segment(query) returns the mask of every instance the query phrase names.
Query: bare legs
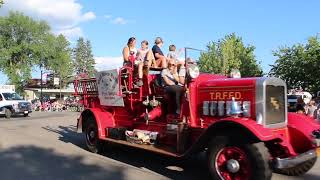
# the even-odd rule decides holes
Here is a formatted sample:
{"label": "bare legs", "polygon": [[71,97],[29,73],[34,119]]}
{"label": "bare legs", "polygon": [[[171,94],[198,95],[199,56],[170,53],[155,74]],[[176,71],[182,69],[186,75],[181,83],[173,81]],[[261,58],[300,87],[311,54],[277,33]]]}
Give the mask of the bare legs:
{"label": "bare legs", "polygon": [[167,68],[167,59],[163,56],[162,56],[156,60],[157,65],[158,67]]}

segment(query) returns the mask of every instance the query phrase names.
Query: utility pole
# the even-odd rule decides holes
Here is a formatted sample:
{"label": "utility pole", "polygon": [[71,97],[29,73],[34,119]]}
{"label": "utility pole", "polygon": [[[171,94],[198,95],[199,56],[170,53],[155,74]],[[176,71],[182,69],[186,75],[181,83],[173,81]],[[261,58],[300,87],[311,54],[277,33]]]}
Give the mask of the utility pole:
{"label": "utility pole", "polygon": [[40,89],[40,102],[42,107],[43,103],[43,95],[42,91],[43,87],[43,77],[42,79],[43,75],[42,65],[40,65],[41,76]]}
{"label": "utility pole", "polygon": [[59,98],[61,101],[62,91],[61,93],[62,85],[62,79],[60,75],[59,79],[60,93],[60,98]]}

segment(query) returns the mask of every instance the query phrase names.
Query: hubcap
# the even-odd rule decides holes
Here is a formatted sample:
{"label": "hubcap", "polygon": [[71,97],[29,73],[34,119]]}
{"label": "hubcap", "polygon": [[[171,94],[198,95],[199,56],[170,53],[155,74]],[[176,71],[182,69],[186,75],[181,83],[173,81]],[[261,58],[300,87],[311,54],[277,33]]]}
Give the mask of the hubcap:
{"label": "hubcap", "polygon": [[94,138],[95,136],[95,135],[94,131],[90,131],[89,135],[90,133],[90,138]]}
{"label": "hubcap", "polygon": [[86,135],[87,142],[91,145],[94,145],[96,141],[96,133],[95,128],[91,126],[92,127],[88,127],[88,129]]}
{"label": "hubcap", "polygon": [[238,172],[240,168],[240,165],[238,161],[233,159],[231,159],[227,161],[227,168],[229,172],[234,173]]}
{"label": "hubcap", "polygon": [[243,180],[250,179],[251,175],[251,168],[249,160],[246,155],[244,151],[241,148],[237,147],[224,147],[217,153],[215,161],[215,167],[218,174],[221,179],[228,180]]}

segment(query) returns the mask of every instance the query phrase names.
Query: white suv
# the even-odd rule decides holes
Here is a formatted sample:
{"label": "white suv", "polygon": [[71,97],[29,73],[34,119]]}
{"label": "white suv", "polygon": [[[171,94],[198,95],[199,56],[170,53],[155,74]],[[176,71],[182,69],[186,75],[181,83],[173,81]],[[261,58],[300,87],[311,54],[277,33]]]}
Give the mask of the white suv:
{"label": "white suv", "polygon": [[13,114],[23,114],[25,117],[29,115],[32,111],[30,102],[24,100],[20,95],[13,91],[0,91],[0,115],[5,115],[6,118],[10,118],[12,115]]}

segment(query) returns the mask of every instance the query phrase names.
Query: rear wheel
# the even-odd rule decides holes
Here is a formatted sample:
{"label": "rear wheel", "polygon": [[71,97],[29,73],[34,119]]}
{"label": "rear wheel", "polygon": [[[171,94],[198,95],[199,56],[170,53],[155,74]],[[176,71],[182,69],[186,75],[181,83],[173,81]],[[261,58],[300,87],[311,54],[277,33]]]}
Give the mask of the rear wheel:
{"label": "rear wheel", "polygon": [[103,143],[102,140],[99,139],[98,134],[98,129],[95,121],[93,117],[89,116],[86,122],[85,127],[85,136],[86,144],[89,150],[90,151],[94,153],[101,153],[103,148],[102,147]]}
{"label": "rear wheel", "polygon": [[5,114],[5,116],[7,119],[11,118],[12,114],[12,112],[9,108],[5,108],[4,110]]}
{"label": "rear wheel", "polygon": [[291,176],[299,176],[305,174],[307,172],[313,167],[316,162],[317,158],[313,158],[294,167],[285,169],[275,169],[275,172],[286,175]]}
{"label": "rear wheel", "polygon": [[252,179],[267,180],[271,179],[272,173],[269,167],[269,154],[266,148],[263,143],[245,144],[239,144],[232,142],[228,137],[220,136],[213,139],[209,148],[208,164],[210,172],[213,178],[213,179],[236,180],[247,180]]}

